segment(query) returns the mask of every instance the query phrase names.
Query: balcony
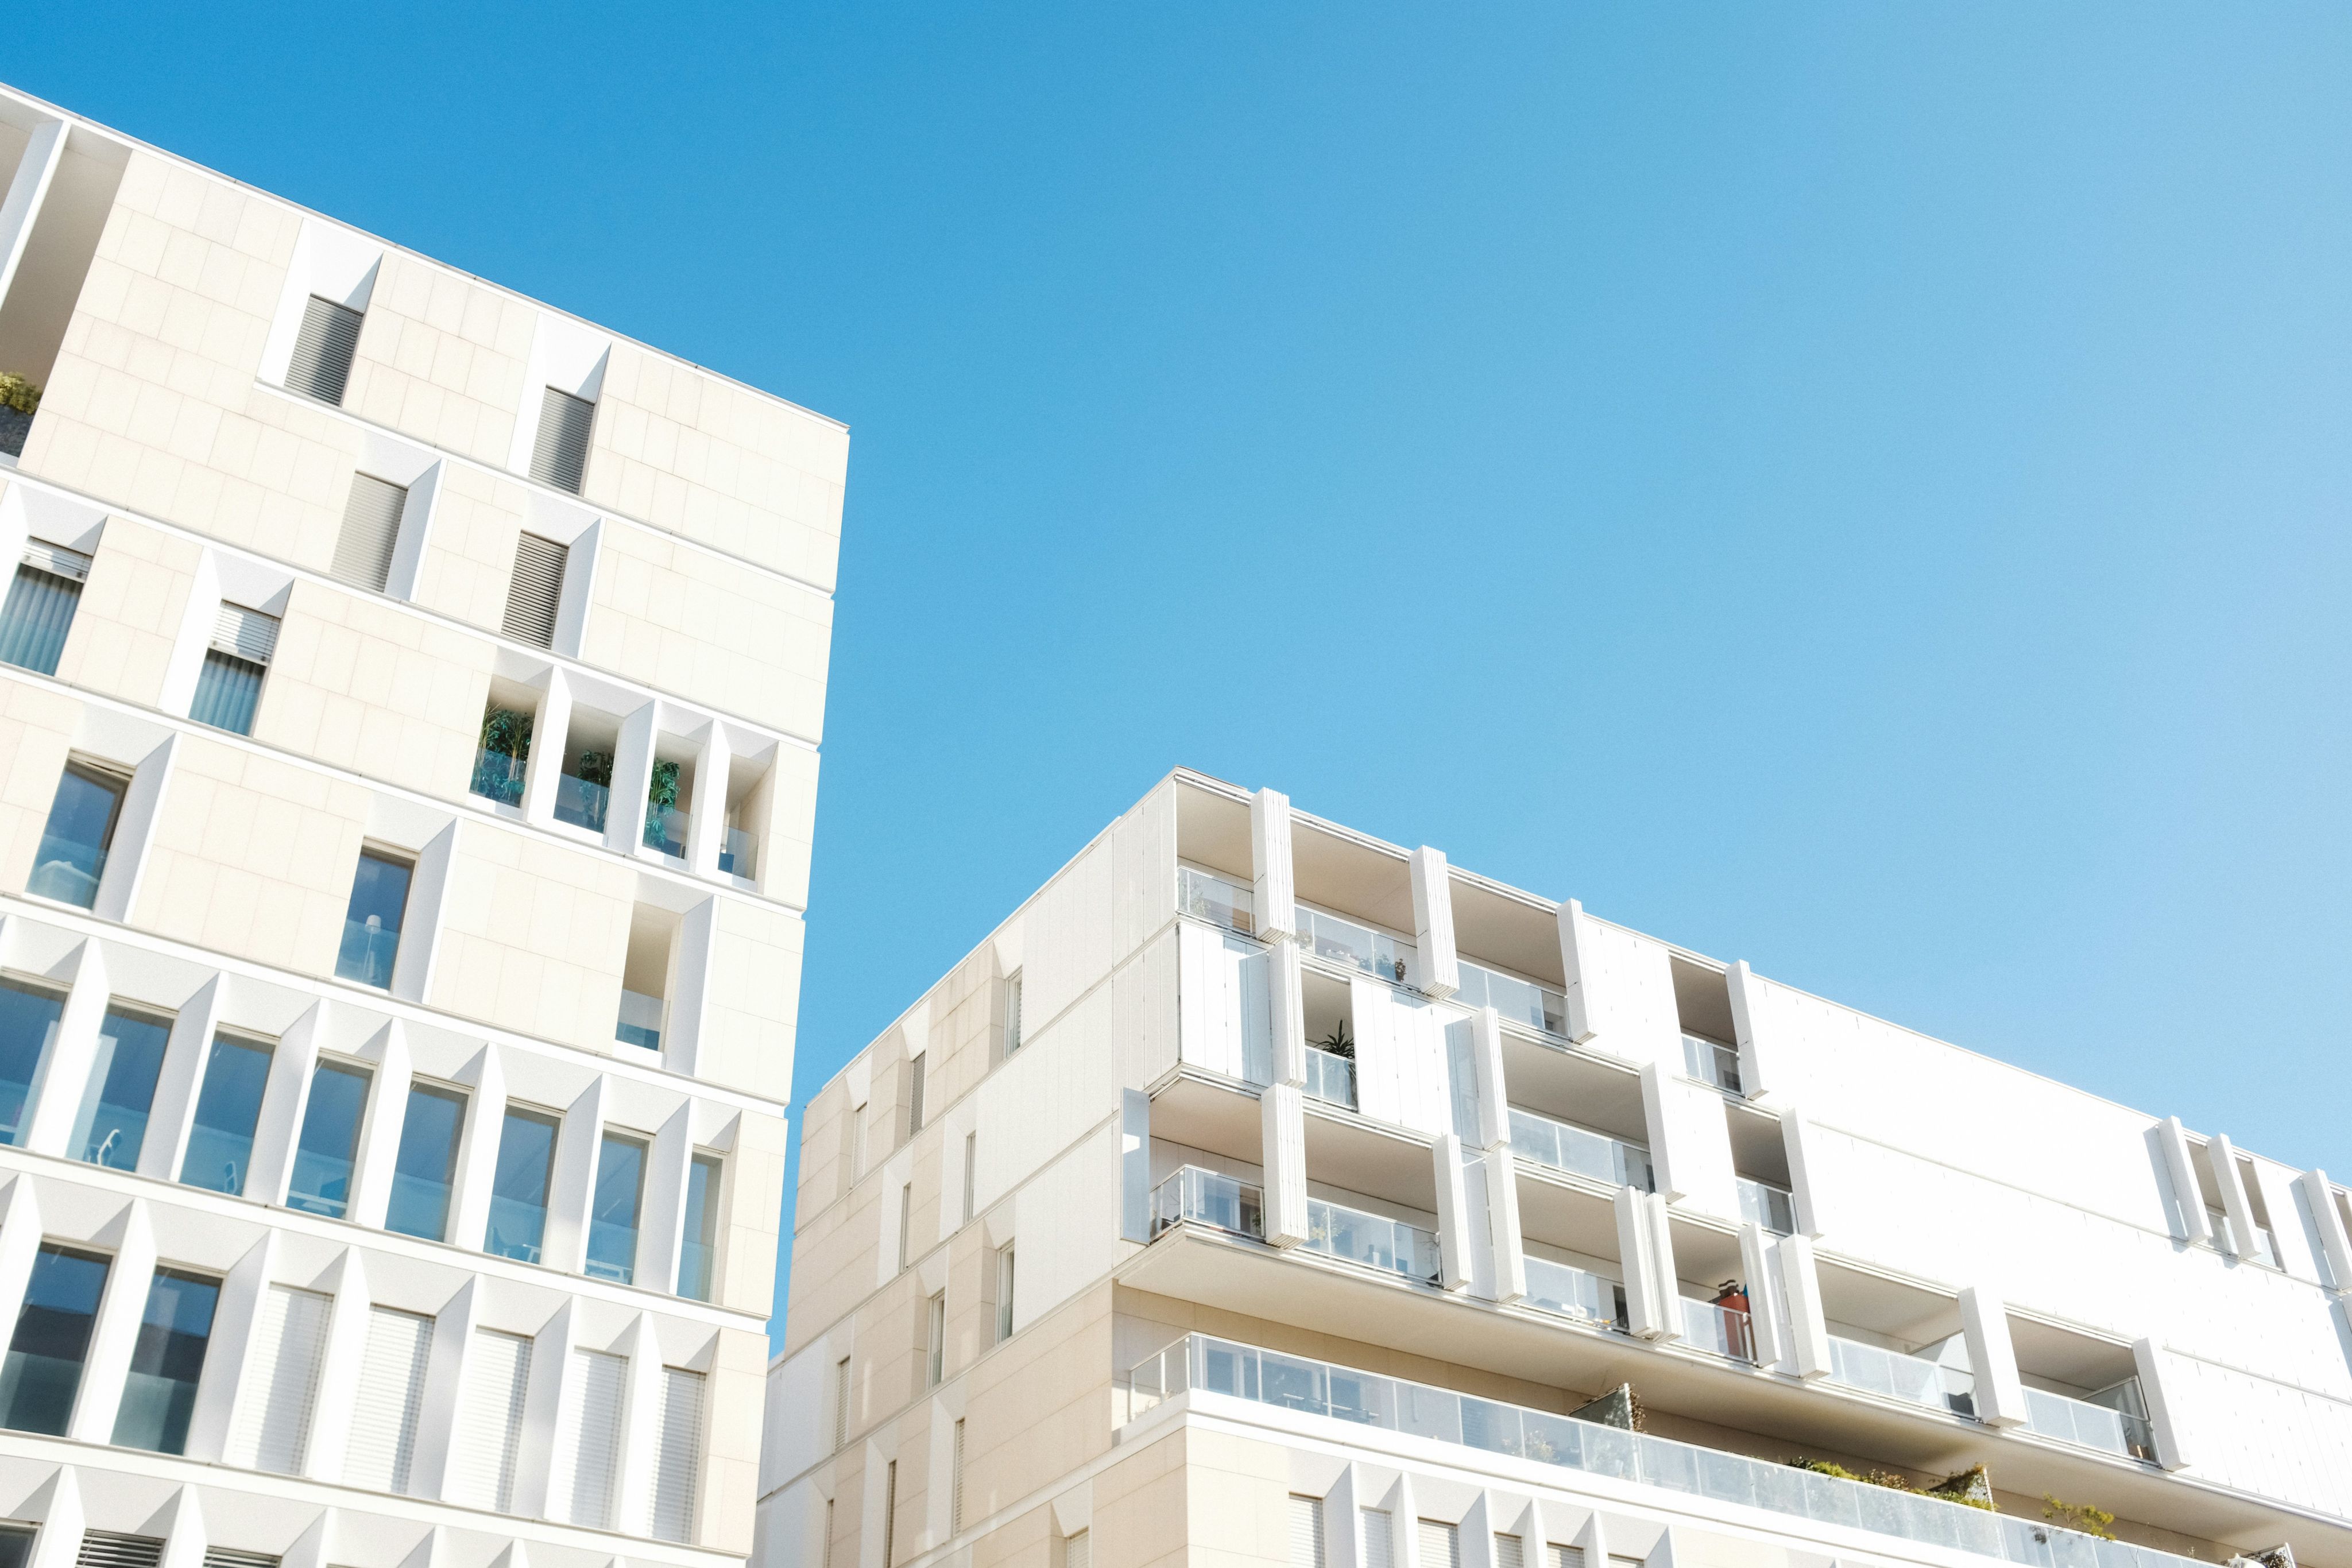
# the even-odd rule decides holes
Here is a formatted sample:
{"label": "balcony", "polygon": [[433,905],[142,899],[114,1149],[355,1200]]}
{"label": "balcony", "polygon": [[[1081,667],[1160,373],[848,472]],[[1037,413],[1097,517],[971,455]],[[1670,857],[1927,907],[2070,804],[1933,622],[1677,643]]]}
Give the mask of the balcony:
{"label": "balcony", "polygon": [[1565,1002],[1563,993],[1486,968],[1466,959],[1457,959],[1461,983],[1454,1000],[1468,1008],[1493,1007],[1504,1020],[1558,1036],[1566,1034]]}
{"label": "balcony", "polygon": [[2116,1399],[2114,1406],[2080,1400],[2038,1389],[2026,1388],[2027,1427],[2037,1434],[2105,1452],[2148,1462],[2156,1461],[2152,1427],[2142,1411],[2139,1386],[2135,1379],[2116,1386],[2099,1397]]}
{"label": "balcony", "polygon": [[1973,1373],[1832,1334],[1828,1336],[1831,1354],[1831,1380],[1844,1385],[1935,1410],[1974,1418]]}
{"label": "balcony", "polygon": [[500,804],[520,807],[523,799],[526,768],[525,758],[478,746],[469,789],[471,793]]}
{"label": "balcony", "polygon": [[1178,911],[1246,936],[1254,933],[1253,894],[1213,874],[1187,866],[1178,867]]}
{"label": "balcony", "polygon": [[1686,1072],[1693,1079],[1731,1094],[1742,1094],[1743,1089],[1737,1048],[1685,1032],[1682,1037]]}
{"label": "balcony", "polygon": [[1261,1187],[1202,1167],[1188,1166],[1171,1175],[1157,1186],[1152,1197],[1152,1238],[1184,1221],[1200,1224],[1238,1235],[1264,1239]]}
{"label": "balcony", "polygon": [[1792,1193],[1774,1184],[1739,1176],[1735,1181],[1741,1217],[1770,1233],[1786,1236],[1795,1233]]}
{"label": "balcony", "polygon": [[1306,1052],[1305,1094],[1308,1097],[1351,1110],[1358,1106],[1354,1061],[1349,1057],[1310,1046]]}
{"label": "balcony", "polygon": [[1316,957],[1402,986],[1416,955],[1412,944],[1343,918],[1301,905],[1297,912],[1298,939],[1306,952]]}
{"label": "balcony", "polygon": [[1752,1323],[1748,1310],[1723,1301],[1706,1301],[1685,1297],[1680,1298],[1684,1343],[1727,1359],[1750,1363],[1755,1360]]}
{"label": "balcony", "polygon": [[[1299,1248],[1365,1268],[1423,1282],[1436,1282],[1442,1269],[1435,1235],[1416,1226],[1318,1199],[1307,1202],[1307,1236]],[[1153,1192],[1153,1237],[1181,1222],[1198,1223],[1255,1239],[1265,1239],[1262,1187],[1198,1166],[1185,1166],[1164,1179]]]}
{"label": "balcony", "polygon": [[642,835],[644,845],[673,859],[684,860],[687,854],[690,818],[687,810],[672,806],[649,804]]}
{"label": "balcony", "polygon": [[1654,1190],[1654,1176],[1646,1149],[1617,1138],[1513,1106],[1509,1109],[1510,1142],[1514,1153],[1524,1159],[1558,1170],[1583,1176],[1612,1186],[1633,1186],[1645,1191]]}
{"label": "balcony", "polygon": [[1626,1480],[1904,1541],[1962,1551],[2032,1568],[2189,1568],[2195,1560],[1951,1502],[1518,1406],[1196,1334],[1137,1364],[1126,1378],[1136,1416],[1165,1400],[1193,1393],[1218,1396],[1542,1464]]}
{"label": "balcony", "polygon": [[596,833],[604,833],[609,809],[610,790],[606,786],[567,773],[558,777],[552,814],[556,821]]}
{"label": "balcony", "polygon": [[1628,1326],[1623,1286],[1588,1270],[1528,1255],[1522,1259],[1527,1287],[1526,1302],[1545,1311],[1622,1332]]}

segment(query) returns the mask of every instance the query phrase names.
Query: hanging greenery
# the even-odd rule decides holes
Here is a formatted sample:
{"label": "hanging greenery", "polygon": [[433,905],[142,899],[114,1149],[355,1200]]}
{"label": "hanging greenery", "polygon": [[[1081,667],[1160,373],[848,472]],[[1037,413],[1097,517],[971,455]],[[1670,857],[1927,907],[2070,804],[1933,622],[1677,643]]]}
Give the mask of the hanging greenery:
{"label": "hanging greenery", "polygon": [[609,788],[612,777],[613,757],[609,752],[591,750],[582,752],[579,758],[577,777],[585,782]]}
{"label": "hanging greenery", "polygon": [[2110,1512],[2093,1506],[2071,1504],[2049,1494],[2044,1494],[2043,1521],[2103,1540],[2116,1540],[2112,1531],[2115,1516]]}
{"label": "hanging greenery", "polygon": [[677,800],[680,764],[674,761],[656,760],[653,766],[647,802],[652,806],[664,809],[675,808]]}
{"label": "hanging greenery", "polygon": [[519,759],[528,758],[532,725],[532,715],[516,710],[494,707],[485,715],[479,739],[480,748],[485,751]]}

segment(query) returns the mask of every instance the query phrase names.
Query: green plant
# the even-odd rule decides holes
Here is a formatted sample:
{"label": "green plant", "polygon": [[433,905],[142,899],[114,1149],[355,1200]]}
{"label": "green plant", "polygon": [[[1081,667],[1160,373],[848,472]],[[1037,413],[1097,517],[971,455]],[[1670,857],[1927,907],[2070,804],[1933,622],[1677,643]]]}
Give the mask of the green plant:
{"label": "green plant", "polygon": [[651,806],[663,809],[674,808],[677,802],[680,764],[674,761],[656,760],[653,766],[647,800]]}
{"label": "green plant", "polygon": [[577,777],[584,782],[604,787],[610,787],[614,757],[608,752],[589,750],[582,752],[579,758]]}
{"label": "green plant", "polygon": [[1353,1060],[1356,1048],[1354,1040],[1349,1036],[1346,1020],[1342,1019],[1335,1023],[1332,1031],[1317,1043],[1318,1048],[1336,1055]]}
{"label": "green plant", "polygon": [[1794,1468],[1826,1476],[1953,1502],[1988,1511],[1997,1511],[1981,1465],[1958,1473],[1930,1488],[1919,1488],[1903,1475],[1876,1469],[1859,1474],[1834,1463],[1800,1457],[1788,1462]]}
{"label": "green plant", "polygon": [[533,719],[530,714],[510,709],[494,707],[485,714],[478,744],[484,751],[518,758],[528,757]]}
{"label": "green plant", "polygon": [[37,412],[43,391],[21,376],[12,373],[0,373],[0,405],[28,415]]}
{"label": "green plant", "polygon": [[2090,1505],[2070,1504],[2050,1494],[2044,1494],[2042,1518],[2046,1521],[2103,1540],[2116,1540],[2110,1527],[2115,1523],[2115,1516],[2110,1512]]}

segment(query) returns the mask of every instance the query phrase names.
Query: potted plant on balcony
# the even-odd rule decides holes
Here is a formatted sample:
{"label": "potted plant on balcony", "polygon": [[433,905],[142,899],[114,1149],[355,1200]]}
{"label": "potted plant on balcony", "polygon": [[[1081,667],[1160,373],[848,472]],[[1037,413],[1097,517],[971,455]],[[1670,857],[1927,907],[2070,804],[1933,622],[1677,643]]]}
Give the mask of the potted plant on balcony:
{"label": "potted plant on balcony", "polygon": [[478,739],[478,748],[473,792],[512,806],[520,802],[531,735],[532,715],[516,710],[494,707],[486,714]]}
{"label": "potted plant on balcony", "polygon": [[0,453],[20,457],[27,436],[33,414],[37,411],[42,391],[21,375],[0,372]]}

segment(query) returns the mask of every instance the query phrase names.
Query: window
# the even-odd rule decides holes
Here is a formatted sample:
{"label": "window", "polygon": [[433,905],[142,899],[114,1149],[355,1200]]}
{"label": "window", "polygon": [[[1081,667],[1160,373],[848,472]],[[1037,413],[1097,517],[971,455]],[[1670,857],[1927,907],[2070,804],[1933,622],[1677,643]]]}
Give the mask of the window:
{"label": "window", "polygon": [[229,1464],[282,1474],[299,1474],[307,1451],[313,1404],[322,1364],[331,1298],[321,1293],[272,1284],[263,1292],[246,1370],[241,1377],[226,1453]]}
{"label": "window", "polygon": [[1362,1568],[1392,1568],[1393,1556],[1392,1516],[1385,1510],[1364,1508],[1360,1511],[1362,1546]]}
{"label": "window", "polygon": [[189,716],[194,721],[239,735],[249,734],[266,672],[276,645],[279,619],[252,609],[224,601],[219,607],[213,638],[200,670]]}
{"label": "window", "polygon": [[109,1270],[108,1259],[45,1243],[34,1260],[23,1304],[5,1358],[0,1364],[0,1427],[16,1430],[62,1436],[68,1423]]}
{"label": "window", "polygon": [[1517,1535],[1497,1532],[1492,1538],[1492,1555],[1493,1568],[1526,1568],[1523,1539]]}
{"label": "window", "polygon": [[688,1170],[685,1221],[677,1294],[689,1299],[707,1301],[711,1299],[721,1167],[719,1156],[698,1153],[692,1158]]}
{"label": "window", "polygon": [[54,675],[91,559],[89,556],[33,539],[28,543],[0,610],[0,662],[47,675]]}
{"label": "window", "polygon": [[298,1143],[286,1206],[292,1208],[338,1218],[347,1217],[356,1152],[372,1077],[368,1070],[353,1064],[320,1060],[313,1068],[303,1124]]}
{"label": "window", "polygon": [[626,1360],[619,1355],[577,1347],[572,1353],[563,1403],[563,1415],[557,1435],[555,1467],[551,1481],[551,1516],[592,1528],[610,1529],[617,1471],[621,1416],[626,1380]]}
{"label": "window", "polygon": [[474,771],[469,785],[470,792],[501,804],[520,807],[523,795],[535,713],[528,709],[499,705],[494,698],[486,710],[477,746]]}
{"label": "window", "polygon": [[286,388],[338,406],[341,405],[363,314],[314,294],[307,299],[287,374]]}
{"label": "window", "polygon": [[398,951],[403,919],[413,874],[410,862],[369,847],[359,855],[335,970],[338,977],[381,988],[389,988]]}
{"label": "window", "polygon": [[1418,1520],[1419,1568],[1461,1568],[1458,1531],[1454,1524],[1425,1519]]}
{"label": "window", "polygon": [[946,1296],[943,1291],[929,1296],[927,1306],[926,1387],[936,1386],[943,1380],[944,1349],[947,1310]]}
{"label": "window", "polygon": [[959,1418],[952,1425],[951,1448],[950,1533],[960,1532],[963,1527],[964,1511],[965,1438],[966,1424],[964,1418]]}
{"label": "window", "polygon": [[896,1499],[898,1465],[895,1458],[887,1463],[882,1529],[882,1543],[881,1561],[882,1568],[890,1568],[895,1560]]}
{"label": "window", "polygon": [[1551,1559],[1547,1568],[1583,1568],[1584,1555],[1582,1548],[1578,1546],[1555,1544],[1550,1547]]}
{"label": "window", "polygon": [[1023,1043],[1022,1028],[1023,978],[1017,970],[1005,982],[1004,1055],[1008,1058],[1018,1051]]}
{"label": "window", "polygon": [[219,1032],[212,1045],[180,1175],[181,1184],[241,1196],[248,1174],[253,1135],[267,1083],[272,1051],[271,1045]]}
{"label": "window", "polygon": [[849,1431],[851,1392],[851,1358],[844,1355],[835,1365],[835,1412],[833,1447],[836,1452],[847,1445]]}
{"label": "window", "polygon": [[542,404],[530,465],[530,478],[554,488],[576,495],[581,491],[595,403],[550,386],[543,390]]}
{"label": "window", "polygon": [[1301,1494],[1290,1494],[1288,1500],[1289,1527],[1289,1561],[1292,1568],[1324,1568],[1324,1531],[1322,1499]]}
{"label": "window", "polygon": [[961,1218],[967,1224],[974,1218],[976,1185],[976,1131],[965,1135],[963,1152],[963,1180]]}
{"label": "window", "polygon": [[330,571],[338,581],[374,592],[386,590],[403,513],[408,498],[407,488],[371,476],[355,472]]}
{"label": "window", "polygon": [[77,1159],[119,1170],[135,1170],[172,1025],[172,1020],[117,1007],[110,1007],[104,1016],[84,1104],[77,1119],[71,1147]]}
{"label": "window", "polygon": [[219,1295],[218,1281],[167,1268],[159,1268],[152,1278],[111,1437],[114,1445],[177,1455],[184,1452],[186,1437]]}
{"label": "window", "polygon": [[528,1337],[479,1328],[473,1334],[462,1375],[458,1415],[448,1490],[452,1501],[504,1512],[511,1511],[532,1346]]}
{"label": "window", "polygon": [[437,1241],[446,1240],[447,1221],[467,1102],[463,1092],[434,1084],[412,1082],[402,1124],[385,1221],[386,1229]]}
{"label": "window", "polygon": [[908,1267],[911,1247],[911,1183],[901,1184],[898,1213],[897,1269],[901,1272]]}
{"label": "window", "polygon": [[84,1531],[76,1557],[76,1568],[159,1568],[164,1543],[163,1540],[94,1530]]}
{"label": "window", "polygon": [[37,1532],[35,1526],[14,1523],[0,1523],[0,1568],[26,1568]]}
{"label": "window", "polygon": [[1013,1331],[1014,1316],[1015,1256],[1014,1247],[1008,1244],[998,1251],[996,1262],[996,1338],[999,1343],[1010,1338]]}
{"label": "window", "polygon": [[489,1253],[533,1263],[541,1261],[549,1186],[559,1119],[551,1115],[510,1106],[506,1111],[494,1176],[485,1249]]}
{"label": "window", "polygon": [[609,1129],[603,1134],[593,1187],[584,1273],[625,1284],[633,1282],[646,1146],[643,1141]]}
{"label": "window", "polygon": [[35,869],[27,883],[27,893],[88,909],[94,904],[129,780],[121,775],[78,761],[69,761],[62,773],[37,852]]}
{"label": "window", "polygon": [[344,1465],[344,1482],[390,1493],[408,1492],[434,1325],[432,1317],[372,1306]]}
{"label": "window", "polygon": [[1064,1568],[1091,1568],[1091,1545],[1090,1530],[1080,1530],[1068,1536],[1064,1542],[1063,1557]]}
{"label": "window", "polygon": [[568,559],[568,546],[526,532],[519,535],[509,592],[501,625],[505,636],[541,648],[552,647]]}
{"label": "window", "polygon": [[832,1568],[835,1523],[835,1499],[827,1498],[824,1504],[824,1536],[821,1545],[820,1568]]}
{"label": "window", "polygon": [[914,1056],[909,1062],[910,1080],[908,1111],[908,1138],[920,1131],[924,1119],[927,1058],[926,1054]]}
{"label": "window", "polygon": [[13,978],[0,978],[0,1145],[21,1145],[30,1089],[57,1036],[65,999],[63,993]]}
{"label": "window", "polygon": [[705,1382],[702,1373],[665,1366],[654,1481],[652,1532],[656,1539],[689,1543],[693,1538],[693,1516],[698,1479],[698,1462]]}

